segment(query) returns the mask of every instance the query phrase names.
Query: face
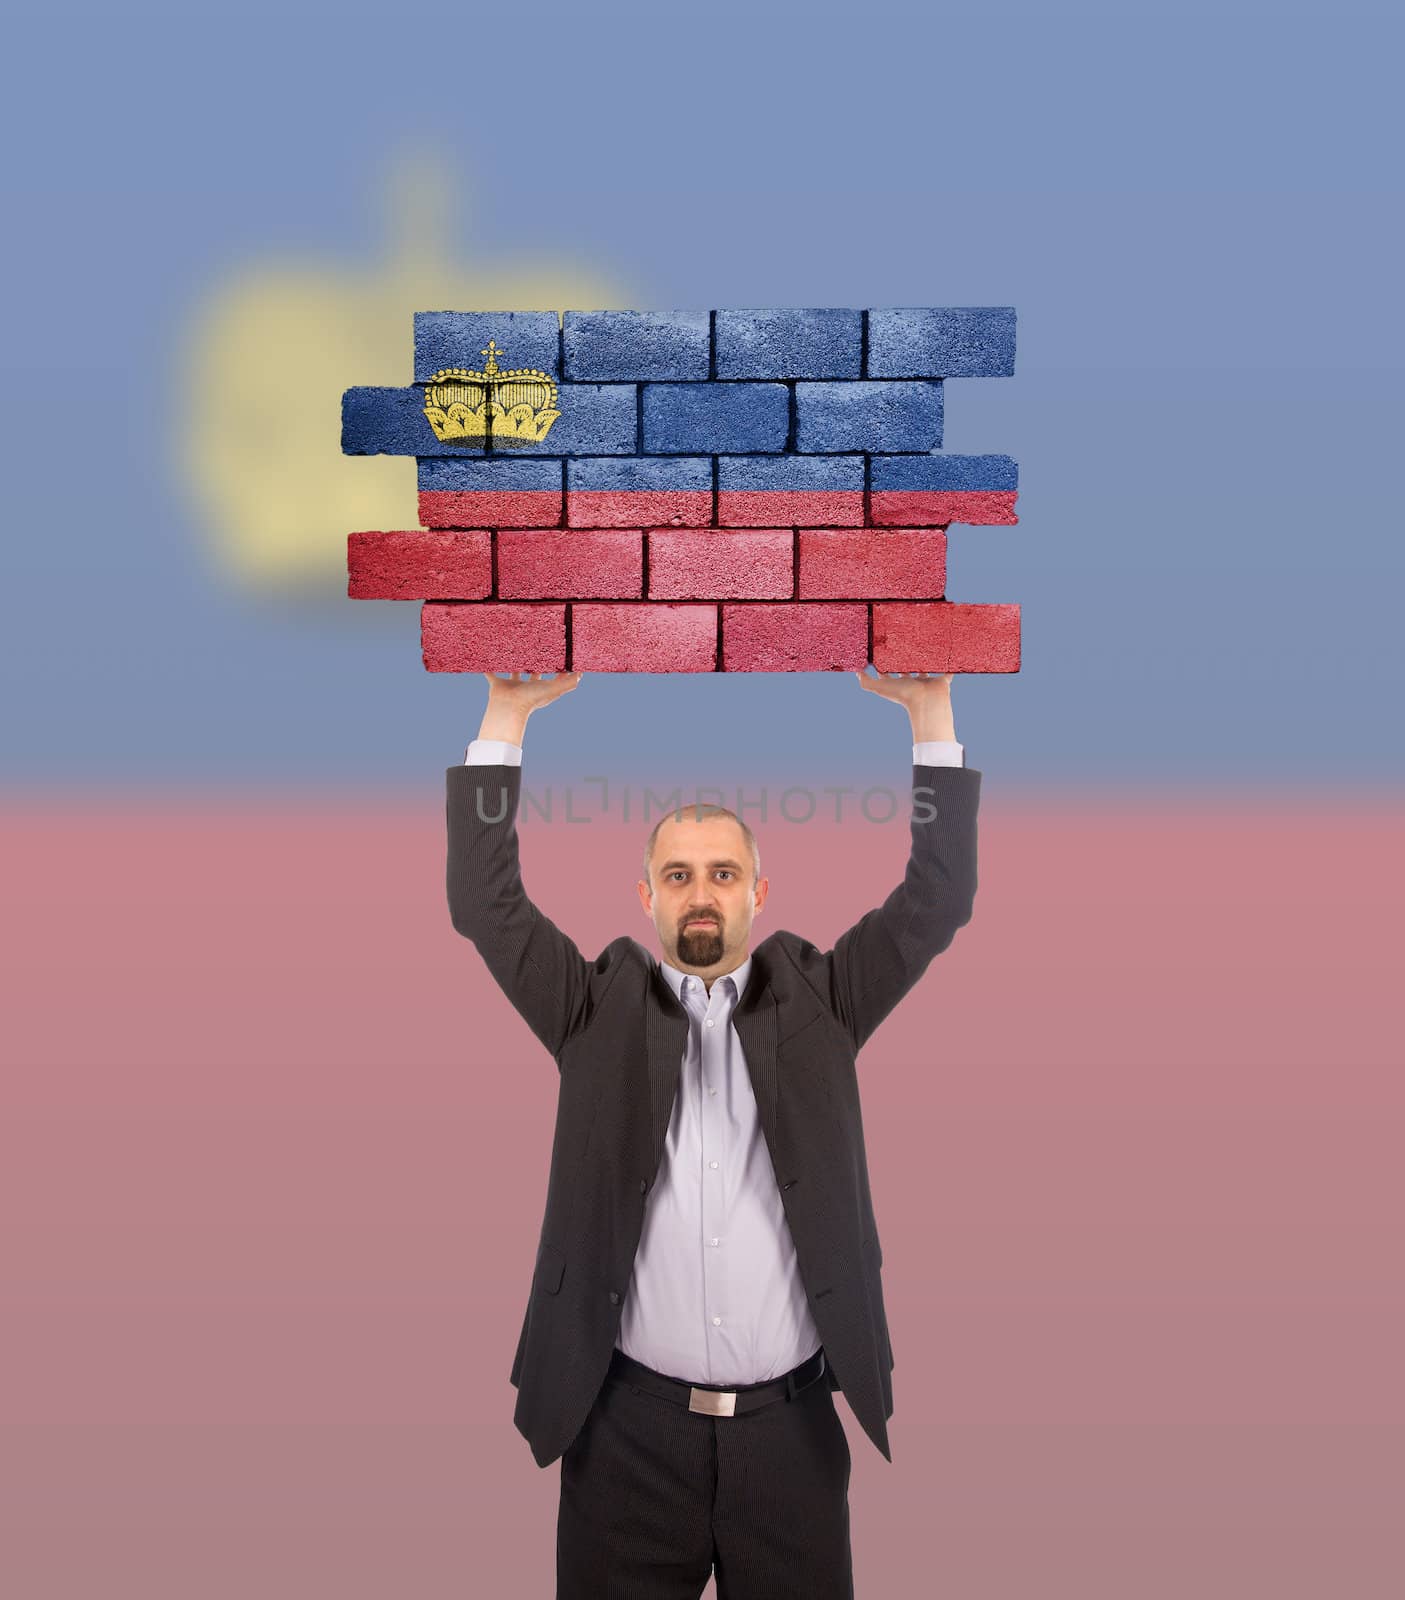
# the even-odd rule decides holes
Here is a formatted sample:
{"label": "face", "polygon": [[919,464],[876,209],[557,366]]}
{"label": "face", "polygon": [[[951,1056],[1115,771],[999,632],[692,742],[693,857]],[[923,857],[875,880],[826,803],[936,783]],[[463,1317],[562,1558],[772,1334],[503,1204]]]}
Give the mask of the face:
{"label": "face", "polygon": [[641,879],[637,885],[644,913],[653,919],[668,964],[705,977],[729,972],[746,958],[753,918],[764,904],[769,882],[764,877],[753,883],[752,855],[745,836],[734,818],[716,816],[699,819],[687,807],[665,819],[655,843],[651,867],[652,885]]}

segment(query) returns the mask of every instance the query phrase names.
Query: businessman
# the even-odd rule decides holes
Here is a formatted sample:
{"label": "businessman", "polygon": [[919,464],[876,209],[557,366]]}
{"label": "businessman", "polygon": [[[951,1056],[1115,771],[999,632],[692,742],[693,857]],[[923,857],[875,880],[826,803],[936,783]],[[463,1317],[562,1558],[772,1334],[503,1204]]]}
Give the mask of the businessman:
{"label": "businessman", "polygon": [[622,935],[590,961],[524,892],[516,826],[524,732],[531,712],[579,686],[580,673],[488,675],[488,706],[465,763],[447,769],[447,885],[451,917],[559,1068],[559,1092],[548,1188],[529,1297],[509,1379],[518,1390],[513,1420],[543,1467],[560,1458],[556,1600],[697,1600],[715,1570],[718,1600],[837,1600],[854,1595],[847,1506],[851,1458],[832,1392],[840,1389],[861,1426],[887,1460],[893,1357],[881,1292],[882,1253],[870,1196],[856,1068],[860,1048],[973,914],[980,777],[956,741],[948,675],[861,674],[860,686],[907,709],[914,734],[909,858],[901,883],[825,950],[785,929],[750,945],[768,890],[753,832],[726,807],[689,804],[662,816],[646,844],[638,892],[663,956]]}

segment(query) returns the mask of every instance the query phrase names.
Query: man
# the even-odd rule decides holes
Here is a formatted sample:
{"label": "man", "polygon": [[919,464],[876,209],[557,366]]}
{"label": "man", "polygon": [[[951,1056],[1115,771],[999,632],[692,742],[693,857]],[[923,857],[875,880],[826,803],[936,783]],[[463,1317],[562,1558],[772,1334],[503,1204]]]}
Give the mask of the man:
{"label": "man", "polygon": [[906,707],[914,732],[911,848],[903,881],[826,951],[783,929],[749,949],[752,924],[768,893],[752,831],[724,807],[689,805],[662,817],[647,845],[639,898],[664,950],[662,962],[624,935],[591,960],[530,901],[520,878],[516,824],[524,731],[530,712],[578,686],[581,673],[492,675],[479,737],[447,776],[448,894],[452,918],[557,1064],[560,1082],[548,1191],[529,1300],[509,1379],[519,1389],[514,1418],[540,1466],[562,1459],[557,1542],[557,1600],[697,1600],[715,1567],[719,1600],[830,1600],[853,1595],[848,1516],[850,1451],[831,1393],[840,1387],[860,1423],[887,1459],[893,1358],[881,1293],[881,1252],[869,1191],[855,1062],[861,1046],[973,914],[980,777],[955,739],[949,675],[857,676],[863,688]]}

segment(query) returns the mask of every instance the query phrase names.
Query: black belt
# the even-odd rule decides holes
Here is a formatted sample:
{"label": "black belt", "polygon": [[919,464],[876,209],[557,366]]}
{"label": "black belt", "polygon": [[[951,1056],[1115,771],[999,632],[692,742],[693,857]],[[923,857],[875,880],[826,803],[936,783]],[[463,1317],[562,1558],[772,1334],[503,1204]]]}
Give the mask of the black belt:
{"label": "black belt", "polygon": [[745,1414],[784,1397],[792,1399],[820,1378],[826,1369],[823,1346],[806,1360],[781,1377],[756,1384],[726,1388],[714,1385],[696,1385],[664,1375],[635,1360],[616,1347],[613,1352],[607,1376],[668,1399],[693,1411],[720,1417]]}

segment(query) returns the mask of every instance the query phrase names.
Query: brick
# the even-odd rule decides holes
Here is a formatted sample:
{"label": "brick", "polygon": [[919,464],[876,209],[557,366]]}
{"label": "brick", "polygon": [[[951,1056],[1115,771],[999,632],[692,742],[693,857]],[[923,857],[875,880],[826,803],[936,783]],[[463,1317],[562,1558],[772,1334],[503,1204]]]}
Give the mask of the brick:
{"label": "brick", "polygon": [[723,456],[718,459],[718,523],[724,526],[861,526],[863,522],[863,459],[858,456],[805,456],[786,454],[778,456]]}
{"label": "brick", "polygon": [[559,415],[540,440],[506,436],[495,425],[492,436],[492,454],[516,457],[580,455],[633,455],[639,447],[637,420],[637,386],[630,384],[595,385],[587,384],[561,384],[557,391]]}
{"label": "brick", "polygon": [[785,447],[789,426],[789,392],[780,383],[680,383],[644,385],[642,449],[651,453],[698,454],[741,453],[756,451],[779,452]]}
{"label": "brick", "polygon": [[504,529],[497,534],[497,593],[500,598],[639,598],[642,594],[643,530],[528,530]]}
{"label": "brick", "polygon": [[854,382],[796,383],[796,448],[804,453],[855,451],[927,451],[941,446],[943,421],[941,382]]}
{"label": "brick", "polygon": [[348,537],[348,597],[356,599],[481,599],[492,593],[491,535],[486,529],[448,532],[421,530],[352,532]]}
{"label": "brick", "polygon": [[710,672],[716,669],[717,608],[713,605],[577,603],[572,606],[572,670],[634,672]]}
{"label": "brick", "polygon": [[791,602],[779,604],[757,603],[723,604],[723,670],[771,672],[864,669],[868,659],[868,606],[861,604]]}
{"label": "brick", "polygon": [[662,311],[602,310],[565,312],[563,320],[564,377],[571,381],[702,380],[709,376],[710,344],[710,313],[706,311]]}
{"label": "brick", "polygon": [[416,383],[427,382],[441,368],[460,368],[483,371],[487,358],[485,352],[491,338],[496,341],[496,359],[499,367],[539,369],[555,380],[560,378],[560,324],[556,311],[481,312],[427,311],[414,314],[414,374]]}
{"label": "brick", "polygon": [[1018,464],[1008,455],[967,455],[933,452],[920,455],[888,456],[874,454],[871,470],[871,487],[876,491],[918,490],[997,491],[1015,490],[1018,486]]}
{"label": "brick", "polygon": [[873,456],[871,467],[870,516],[875,525],[945,526],[953,522],[972,524],[1015,524],[1018,476],[1017,462],[1005,455],[964,455],[933,453],[913,456]]}
{"label": "brick", "polygon": [[457,443],[439,442],[424,412],[425,390],[409,386],[402,388],[354,387],[343,392],[341,448],[345,455],[391,454],[421,456],[445,452],[467,456],[482,455],[487,447],[485,440],[468,440]]}
{"label": "brick", "polygon": [[649,558],[649,598],[680,599],[786,599],[794,593],[794,535],[790,529],[668,529],[652,529],[647,535]]}
{"label": "brick", "polygon": [[955,672],[1017,672],[1020,668],[1020,606],[1016,604],[954,604],[950,626],[950,665],[947,670]]}
{"label": "brick", "polygon": [[483,460],[436,457],[421,458],[417,469],[418,486],[421,491],[448,491],[518,490],[544,492],[560,488],[562,483],[562,463],[558,460],[533,460],[494,456]]}
{"label": "brick", "polygon": [[561,495],[559,490],[554,492],[509,491],[453,492],[421,492],[418,497],[418,514],[421,522],[426,528],[465,529],[485,525],[492,528],[503,528],[548,526],[560,519]]}
{"label": "brick", "polygon": [[566,665],[565,604],[427,601],[421,609],[422,660],[426,670],[433,672],[565,671]]}
{"label": "brick", "polygon": [[871,522],[877,526],[902,525],[913,527],[946,527],[953,523],[976,525],[1016,524],[1019,519],[1015,512],[1016,494],[1012,492],[876,492],[871,495]]}
{"label": "brick", "polygon": [[946,534],[940,530],[884,529],[802,529],[798,534],[798,598],[940,598],[944,595],[946,571]]}
{"label": "brick", "polygon": [[430,457],[418,461],[419,517],[426,527],[455,528],[548,527],[560,521],[562,506],[562,465],[560,460],[532,460],[495,457],[480,460]]}
{"label": "brick", "polygon": [[878,672],[1017,672],[1020,667],[1020,608],[1018,604],[954,604],[946,601],[933,603],[876,602],[873,606],[873,663]]}
{"label": "brick", "polygon": [[977,376],[1009,376],[1014,372],[1016,315],[1014,307],[961,307],[953,308],[895,308],[869,309],[867,378],[901,378]]}
{"label": "brick", "polygon": [[718,379],[855,379],[861,376],[862,312],[846,308],[717,310],[714,317],[715,369]]}
{"label": "brick", "polygon": [[709,457],[663,457],[593,458],[569,459],[566,464],[566,507],[568,524],[573,527],[706,526],[712,522],[713,470]]}

